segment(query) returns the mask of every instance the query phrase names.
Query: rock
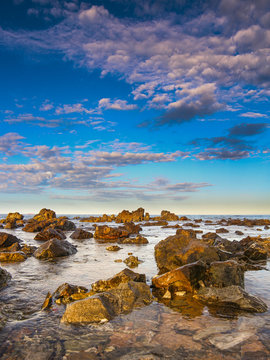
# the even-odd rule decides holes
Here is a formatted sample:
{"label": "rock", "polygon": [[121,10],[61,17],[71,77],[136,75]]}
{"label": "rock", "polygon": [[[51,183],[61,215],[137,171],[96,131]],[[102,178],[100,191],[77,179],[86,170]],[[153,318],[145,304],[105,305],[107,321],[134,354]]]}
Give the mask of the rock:
{"label": "rock", "polygon": [[270,238],[261,238],[260,236],[254,237],[250,237],[248,236],[240,241],[239,243],[241,247],[242,250],[245,251],[253,244],[255,243],[267,251],[269,257],[270,255]]}
{"label": "rock", "polygon": [[103,292],[115,288],[119,286],[119,284],[124,283],[131,281],[138,282],[146,282],[146,278],[144,274],[140,274],[133,271],[127,268],[126,268],[112,277],[106,280],[100,280],[92,284],[92,287],[93,291],[98,292]]}
{"label": "rock", "polygon": [[235,234],[240,236],[245,234],[241,231],[237,230],[236,229]]}
{"label": "rock", "polygon": [[260,261],[267,260],[268,254],[267,250],[262,246],[254,242],[244,251],[244,256],[248,258],[249,260],[254,261]]}
{"label": "rock", "polygon": [[79,300],[87,297],[93,295],[93,293],[88,293],[88,292],[87,288],[81,286],[73,285],[67,283],[63,283],[65,284],[60,285],[57,289],[53,294],[52,297],[54,297],[57,304],[65,304],[69,303],[73,301]]}
{"label": "rock", "polygon": [[142,208],[138,208],[137,210],[130,212],[128,210],[124,210],[118,214],[115,220],[118,223],[133,222],[137,222],[144,221],[144,214],[145,210]]}
{"label": "rock", "polygon": [[37,247],[36,246],[32,246],[24,244],[21,248],[20,250],[26,254],[26,256],[31,256],[37,249]]}
{"label": "rock", "polygon": [[20,251],[16,252],[0,252],[0,262],[18,262],[25,261],[27,258],[26,254],[23,252]]}
{"label": "rock", "polygon": [[15,220],[13,221],[7,222],[5,226],[4,225],[4,229],[13,229],[17,228],[16,221]]}
{"label": "rock", "polygon": [[138,234],[142,229],[139,224],[135,225],[134,222],[126,222],[124,223],[124,227],[129,233],[130,234]]}
{"label": "rock", "polygon": [[77,218],[81,220],[79,221],[81,222],[111,222],[115,220],[115,215],[108,215],[104,214],[100,217],[96,217],[92,216],[87,218],[83,218],[81,219],[78,217],[73,218],[75,219]]}
{"label": "rock", "polygon": [[16,243],[20,243],[20,240],[15,236],[8,233],[2,232],[0,232],[0,248],[5,248],[10,246]]}
{"label": "rock", "polygon": [[155,288],[160,288],[167,289],[173,285],[175,290],[177,287],[177,291],[183,290],[187,292],[193,292],[193,289],[199,288],[199,282],[204,280],[206,271],[206,266],[200,261],[194,263],[183,266],[170,271],[162,275],[154,277],[152,280],[152,283]]}
{"label": "rock", "polygon": [[39,232],[45,229],[51,225],[51,224],[56,221],[53,219],[41,221],[37,221],[32,219],[29,219],[25,225],[22,230],[26,232]]}
{"label": "rock", "polygon": [[223,228],[218,228],[220,229],[216,229],[216,233],[229,233],[229,231],[227,229]]}
{"label": "rock", "polygon": [[179,219],[179,218],[176,214],[169,212],[171,211],[162,210],[161,213],[161,217],[160,215],[161,220],[172,221],[178,221]]}
{"label": "rock", "polygon": [[44,310],[48,310],[52,305],[52,296],[50,292],[48,292],[44,302],[43,303],[41,309]]}
{"label": "rock", "polygon": [[158,220],[160,221],[150,222],[146,222],[143,224],[141,225],[144,226],[167,226],[168,224],[169,223],[165,220]]}
{"label": "rock", "polygon": [[138,257],[134,256],[130,255],[132,256],[130,256],[124,260],[124,263],[127,264],[128,267],[133,268],[138,266],[142,261],[139,260]]}
{"label": "rock", "polygon": [[5,221],[7,222],[11,222],[15,221],[16,222],[18,220],[23,220],[24,216],[18,212],[14,212],[16,213],[9,213],[6,218]]}
{"label": "rock", "polygon": [[124,238],[129,236],[129,234],[127,230],[123,230],[122,228],[115,228],[105,225],[103,226],[97,226],[95,230],[94,237],[97,239],[101,239],[107,242],[117,242],[119,239]]}
{"label": "rock", "polygon": [[60,322],[75,323],[82,323],[104,322],[110,320],[116,315],[129,312],[134,308],[141,307],[151,303],[152,301],[152,297],[149,286],[144,283],[139,283],[131,281],[130,282],[121,284],[118,287],[107,292],[100,293],[85,299],[68,304],[65,312]]}
{"label": "rock", "polygon": [[118,241],[121,244],[147,244],[149,243],[147,239],[144,237],[140,235],[138,235],[138,236],[130,238],[125,238]]}
{"label": "rock", "polygon": [[188,227],[198,228],[201,226],[196,224],[195,224],[191,222],[186,222],[188,223],[184,223],[183,226]]}
{"label": "rock", "polygon": [[206,281],[205,279],[206,286],[216,287],[220,288],[229,286],[234,285],[240,286],[240,287],[244,288],[244,271],[243,267],[233,260],[230,260],[222,262],[220,261],[212,262],[207,272]]}
{"label": "rock", "polygon": [[39,213],[32,218],[37,221],[41,221],[48,220],[56,218],[56,215],[54,211],[49,209],[48,209],[45,208],[41,209]]}
{"label": "rock", "polygon": [[1,268],[0,269],[0,289],[1,289],[6,286],[7,286],[8,282],[11,278],[11,276],[5,269]]}
{"label": "rock", "polygon": [[106,250],[111,251],[118,251],[122,248],[117,245],[113,245],[111,246],[106,247]]}
{"label": "rock", "polygon": [[66,237],[64,233],[60,230],[57,230],[52,228],[48,228],[48,229],[42,231],[35,235],[34,240],[45,241],[47,241],[53,238],[60,239],[58,240],[62,240],[66,239]]}
{"label": "rock", "polygon": [[194,297],[198,300],[208,305],[213,306],[229,308],[237,310],[241,310],[251,312],[257,312],[261,313],[267,311],[267,305],[260,299],[254,296],[250,295],[246,292],[239,286],[232,285],[227,287],[221,288],[201,288]]}
{"label": "rock", "polygon": [[212,232],[208,232],[208,233],[202,235],[202,241],[203,241],[208,244],[210,245],[214,245],[216,241],[217,240],[221,240],[222,238],[217,234]]}
{"label": "rock", "polygon": [[190,219],[188,217],[184,216],[183,216],[178,219],[181,221],[187,221]]}
{"label": "rock", "polygon": [[71,221],[67,219],[64,217],[59,217],[56,221],[49,225],[49,227],[60,230],[65,231],[74,231],[76,228],[75,224]]}
{"label": "rock", "polygon": [[65,240],[51,239],[43,244],[34,252],[34,256],[39,259],[45,259],[59,257],[71,255],[76,253],[77,251],[76,247],[69,243],[69,242]]}
{"label": "rock", "polygon": [[179,229],[176,233],[176,235],[167,237],[166,239],[159,242],[155,247],[155,258],[159,269],[161,274],[167,272],[176,268],[183,265],[178,259],[178,254],[181,254],[184,249],[192,240],[196,240],[196,235],[191,229],[191,231]]}
{"label": "rock", "polygon": [[75,230],[70,236],[70,238],[75,239],[89,239],[93,237],[93,234],[92,233],[79,228]]}
{"label": "rock", "polygon": [[21,249],[21,245],[17,242],[16,242],[11,245],[11,246],[3,248],[0,249],[2,253],[3,252],[13,252],[20,251]]}

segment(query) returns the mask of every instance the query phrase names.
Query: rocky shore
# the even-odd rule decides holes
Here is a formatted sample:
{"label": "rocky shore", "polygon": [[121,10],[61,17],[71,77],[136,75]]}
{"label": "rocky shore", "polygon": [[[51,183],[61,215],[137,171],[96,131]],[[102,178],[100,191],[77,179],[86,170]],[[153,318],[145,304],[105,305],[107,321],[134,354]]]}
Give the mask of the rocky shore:
{"label": "rocky shore", "polygon": [[[177,215],[164,209],[159,216],[150,216],[142,207],[134,211],[124,210],[116,215],[105,215],[70,219],[65,216],[57,217],[55,211],[43,208],[39,213],[28,219],[18,212],[10,213],[0,221],[0,298],[0,325],[3,341],[5,328],[8,334],[11,329],[15,334],[20,325],[12,322],[16,315],[9,316],[10,301],[9,292],[16,291],[20,281],[17,274],[31,263],[44,279],[43,269],[48,266],[53,275],[54,269],[61,271],[61,262],[80,275],[80,269],[75,262],[81,262],[89,249],[102,248],[104,258],[108,259],[104,267],[118,263],[122,270],[112,273],[110,277],[103,277],[101,263],[99,276],[87,286],[73,281],[72,276],[67,278],[55,288],[48,288],[50,281],[43,287],[48,289],[46,297],[41,294],[33,311],[39,317],[42,324],[46,319],[57,328],[64,326],[72,332],[71,326],[96,326],[90,332],[98,334],[106,324],[118,328],[119,322],[125,322],[139,312],[145,314],[144,325],[147,318],[153,323],[153,330],[147,324],[148,331],[157,333],[156,324],[151,317],[152,312],[160,311],[160,328],[168,339],[163,318],[170,314],[174,322],[180,315],[188,319],[196,319],[200,326],[211,323],[213,318],[222,319],[227,330],[208,332],[202,329],[190,331],[190,324],[183,320],[183,328],[180,333],[172,329],[172,323],[168,323],[167,330],[179,345],[176,348],[154,334],[145,350],[145,343],[139,347],[140,339],[129,340],[131,352],[128,358],[147,359],[166,358],[176,358],[175,351],[181,348],[182,355],[188,351],[185,339],[190,343],[190,354],[184,358],[196,358],[205,355],[207,351],[215,358],[230,358],[230,354],[222,353],[228,349],[235,349],[234,358],[239,357],[239,347],[245,346],[252,337],[255,344],[261,347],[260,354],[262,360],[270,355],[270,350],[261,339],[256,329],[251,332],[239,330],[240,337],[231,336],[232,346],[229,345],[229,334],[233,333],[232,320],[247,318],[250,322],[258,316],[269,318],[267,299],[259,297],[246,289],[245,273],[259,273],[267,270],[270,253],[270,219],[220,218],[216,220],[194,219]],[[85,354],[83,348],[79,351],[83,359],[107,359],[120,358],[120,348],[127,355],[124,345],[119,345],[115,338],[117,331],[110,335],[113,350],[107,351],[105,346]],[[144,267],[144,255],[147,251],[152,259],[152,268],[157,270],[150,275],[133,269]],[[17,358],[7,344],[5,340],[0,348],[2,359]],[[54,358],[80,359],[74,353],[62,353]],[[148,354],[150,342],[154,344],[158,355]],[[170,234],[155,241],[152,233]],[[210,340],[218,332],[221,340]],[[28,312],[22,299],[22,313]],[[210,351],[208,347],[208,339],[215,348]],[[82,278],[87,280],[87,274],[81,272]],[[31,314],[28,321],[34,321]],[[92,262],[99,261],[93,257]],[[209,315],[204,317],[206,310]],[[184,342],[179,341],[179,335]]]}

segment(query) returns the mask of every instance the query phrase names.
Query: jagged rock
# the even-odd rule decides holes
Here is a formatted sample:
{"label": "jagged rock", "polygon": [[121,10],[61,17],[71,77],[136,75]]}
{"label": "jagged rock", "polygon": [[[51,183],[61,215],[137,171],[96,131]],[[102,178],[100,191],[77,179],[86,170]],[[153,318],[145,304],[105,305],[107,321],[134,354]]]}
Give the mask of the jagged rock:
{"label": "jagged rock", "polygon": [[137,235],[139,236],[129,238],[125,238],[118,241],[121,244],[147,244],[149,243],[147,239],[141,235]]}
{"label": "jagged rock", "polygon": [[20,243],[20,240],[15,236],[8,233],[2,232],[0,232],[0,248],[6,248],[16,243]]}
{"label": "jagged rock", "polygon": [[75,323],[83,323],[102,322],[110,320],[116,315],[129,312],[134,308],[141,307],[151,303],[152,301],[152,297],[149,286],[144,283],[139,283],[131,281],[131,282],[120,284],[118,287],[107,292],[100,293],[85,299],[68,304],[65,312],[60,322]]}
{"label": "jagged rock", "polygon": [[139,224],[135,225],[134,222],[126,222],[124,223],[124,227],[129,233],[130,234],[138,234],[142,229]]}
{"label": "jagged rock", "polygon": [[94,237],[97,239],[101,239],[108,242],[117,242],[119,239],[128,237],[129,236],[129,232],[126,230],[122,228],[115,228],[105,225],[103,226],[97,226],[95,230]]}
{"label": "jagged rock", "polygon": [[194,297],[198,300],[211,306],[222,307],[229,308],[237,310],[242,310],[250,312],[257,312],[261,313],[267,311],[267,305],[260,299],[254,296],[250,295],[246,292],[239,286],[232,285],[227,287],[221,288],[201,288]]}
{"label": "jagged rock", "polygon": [[197,261],[197,262],[190,264],[177,268],[159,276],[157,276],[152,279],[152,283],[155,288],[167,289],[174,284],[174,290],[176,287],[178,292],[183,290],[187,292],[192,292],[195,287],[195,289],[199,287],[199,282],[204,280],[206,271],[206,266],[201,261]]}
{"label": "jagged rock", "polygon": [[111,246],[106,247],[106,250],[111,251],[118,251],[122,248],[117,245],[113,245]]}
{"label": "jagged rock", "polygon": [[141,262],[138,258],[139,257],[133,256],[132,255],[130,256],[124,260],[124,263],[127,264],[128,267],[133,268],[138,266]]}
{"label": "jagged rock", "polygon": [[0,289],[1,289],[6,286],[7,286],[8,282],[11,278],[11,277],[10,273],[5,270],[6,269],[0,268]]}
{"label": "jagged rock", "polygon": [[171,212],[166,210],[162,210],[161,213],[160,219],[162,220],[171,221],[178,221],[179,219],[179,218],[176,214],[172,213]]}
{"label": "jagged rock", "polygon": [[183,265],[178,259],[178,254],[182,252],[187,245],[193,240],[196,240],[196,235],[191,229],[191,231],[180,229],[176,231],[176,235],[167,237],[166,239],[159,242],[155,247],[155,258],[159,269],[161,274],[167,272],[176,268]]}
{"label": "jagged rock", "polygon": [[65,284],[60,285],[53,294],[52,296],[57,304],[65,304],[69,303],[73,301],[79,300],[87,297],[93,295],[93,292],[91,293],[88,292],[87,288],[81,286],[73,285],[67,283],[63,283]]}
{"label": "jagged rock", "polygon": [[127,268],[125,268],[125,269],[118,273],[112,277],[106,280],[100,280],[92,284],[92,287],[93,291],[98,292],[103,292],[117,287],[122,283],[126,283],[130,281],[139,282],[146,282],[146,275],[137,273]]}
{"label": "jagged rock", "polygon": [[127,210],[124,210],[117,215],[115,220],[117,223],[133,222],[139,222],[144,220],[144,214],[145,210],[143,208],[139,208],[136,210],[131,212]]}
{"label": "jagged rock", "polygon": [[219,261],[220,259],[219,253],[217,248],[213,246],[209,246],[200,241],[196,240],[193,240],[184,248],[182,252],[177,255],[177,258],[181,265],[192,263],[201,260],[208,264],[209,264],[215,261]]}
{"label": "jagged rock", "polygon": [[48,292],[46,297],[42,305],[41,309],[44,310],[48,310],[52,305],[52,296],[50,292]]}
{"label": "jagged rock", "polygon": [[56,215],[54,211],[49,209],[44,208],[42,209],[41,209],[39,213],[32,218],[37,221],[42,221],[56,218]]}
{"label": "jagged rock", "polygon": [[22,230],[26,232],[39,232],[45,229],[50,226],[54,221],[55,223],[55,219],[44,220],[42,221],[38,221],[31,219],[29,219],[25,225]]}
{"label": "jagged rock", "polygon": [[27,258],[26,254],[24,252],[18,251],[16,252],[0,252],[0,262],[18,262],[25,261]]}
{"label": "jagged rock", "polygon": [[45,241],[47,241],[53,238],[58,238],[56,239],[62,240],[66,239],[66,237],[64,233],[60,230],[57,230],[52,228],[48,228],[48,229],[42,231],[35,235],[34,240]]}
{"label": "jagged rock", "polygon": [[16,213],[9,213],[6,218],[5,221],[7,222],[11,222],[15,221],[16,222],[18,220],[23,220],[24,216],[18,212],[14,212]]}
{"label": "jagged rock", "polygon": [[253,242],[244,252],[244,256],[253,261],[258,261],[267,260],[268,254],[267,250],[262,246],[261,246],[257,243]]}
{"label": "jagged rock", "polygon": [[48,226],[54,229],[65,231],[72,231],[76,229],[76,225],[71,221],[64,217],[59,217],[56,222],[54,222]]}
{"label": "jagged rock", "polygon": [[212,263],[207,271],[206,281],[205,279],[206,286],[216,287],[220,288],[229,286],[233,285],[237,285],[244,288],[244,271],[243,267],[233,260],[230,260],[222,262],[218,261]]}
{"label": "jagged rock", "polygon": [[69,236],[73,239],[89,239],[93,237],[93,234],[92,233],[79,228],[77,229]]}
{"label": "jagged rock", "polygon": [[187,221],[190,219],[188,217],[184,216],[183,216],[178,219],[181,221]]}
{"label": "jagged rock", "polygon": [[20,251],[21,250],[24,254],[25,252],[26,256],[31,256],[37,249],[37,247],[35,246],[33,246],[25,244],[21,247]]}
{"label": "jagged rock", "polygon": [[218,228],[220,229],[216,229],[216,233],[229,233],[229,231],[227,229],[223,228]]}
{"label": "jagged rock", "polygon": [[45,259],[59,257],[71,255],[76,253],[77,251],[76,247],[69,243],[69,242],[65,240],[51,239],[43,244],[34,252],[34,256],[39,259]]}
{"label": "jagged rock", "polygon": [[240,241],[239,243],[244,252],[245,251],[251,246],[251,245],[255,243],[267,251],[269,257],[270,255],[270,238],[261,238],[260,236],[254,237],[252,237],[248,236]]}
{"label": "jagged rock", "polygon": [[13,229],[17,228],[16,221],[16,220],[12,221],[7,222],[5,226],[4,225],[4,229]]}

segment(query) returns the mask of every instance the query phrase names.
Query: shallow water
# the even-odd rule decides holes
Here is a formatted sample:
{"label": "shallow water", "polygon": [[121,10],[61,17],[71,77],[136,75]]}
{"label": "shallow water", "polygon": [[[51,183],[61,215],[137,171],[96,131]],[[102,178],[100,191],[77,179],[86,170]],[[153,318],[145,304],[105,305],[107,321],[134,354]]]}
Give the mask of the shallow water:
{"label": "shallow water", "polygon": [[[99,244],[93,239],[80,241],[69,239],[70,232],[66,233],[68,241],[76,245],[79,252],[71,256],[51,261],[41,261],[31,257],[21,263],[1,263],[1,267],[6,268],[12,275],[12,279],[8,287],[0,292],[0,312],[6,320],[6,324],[0,332],[0,359],[164,359],[201,359],[265,359],[270,358],[270,312],[254,315],[246,314],[236,317],[227,317],[222,314],[213,314],[205,307],[181,299],[171,309],[164,304],[154,302],[149,306],[118,317],[104,325],[74,326],[59,324],[65,306],[54,305],[51,312],[41,312],[40,308],[48,291],[52,292],[60,285],[67,282],[89,288],[92,282],[110,277],[125,268],[124,263],[115,263],[116,259],[125,259],[130,251],[143,262],[134,271],[146,274],[149,285],[153,276],[158,273],[154,257],[154,246],[161,240],[176,233],[176,229],[163,229],[159,227],[143,227],[141,234],[149,240],[148,245],[121,245],[122,249],[117,252],[106,251],[107,244]],[[265,270],[246,272],[245,277],[246,290],[252,294],[259,296],[270,306],[270,263],[268,262]],[[255,236],[270,237],[270,230],[264,230],[263,227],[253,228],[230,226],[226,228],[231,232],[220,235],[231,240],[240,240],[248,235]],[[2,230],[14,234],[28,244],[37,246],[42,243],[34,240],[35,234],[17,230]],[[208,232],[224,226],[202,223],[198,229]],[[190,219],[200,218],[217,222],[222,217],[214,216],[189,216]],[[81,223],[77,220],[73,220],[78,227],[91,228],[92,223]],[[239,236],[234,234],[236,230],[241,230],[245,235]],[[119,226],[111,222],[109,226]]]}

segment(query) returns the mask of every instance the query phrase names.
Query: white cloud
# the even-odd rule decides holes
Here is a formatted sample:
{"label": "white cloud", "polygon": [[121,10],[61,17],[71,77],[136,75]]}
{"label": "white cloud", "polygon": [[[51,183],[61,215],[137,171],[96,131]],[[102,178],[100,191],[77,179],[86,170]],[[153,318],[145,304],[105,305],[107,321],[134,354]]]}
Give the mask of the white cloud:
{"label": "white cloud", "polygon": [[108,109],[119,110],[133,110],[137,108],[137,105],[135,104],[128,104],[126,100],[119,100],[121,99],[116,100],[112,100],[109,98],[103,98],[99,100],[99,108],[101,109],[110,110]]}

